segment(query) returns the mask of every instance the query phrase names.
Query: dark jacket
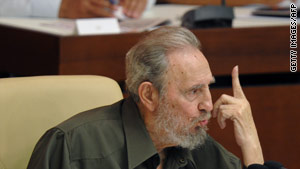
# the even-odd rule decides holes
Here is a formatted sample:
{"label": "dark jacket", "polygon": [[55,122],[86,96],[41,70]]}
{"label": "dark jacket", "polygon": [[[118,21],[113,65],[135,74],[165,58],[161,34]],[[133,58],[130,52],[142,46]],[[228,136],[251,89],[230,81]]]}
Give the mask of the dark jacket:
{"label": "dark jacket", "polygon": [[[137,106],[131,98],[120,101],[112,105],[93,109],[76,115],[55,127],[47,131],[37,144],[28,165],[28,169],[149,169],[156,168],[159,163],[159,157],[138,110]],[[209,135],[204,145],[191,151],[178,147],[173,147],[166,149],[166,157],[164,165],[164,169],[242,169],[241,164],[239,159],[225,149],[212,138]]]}

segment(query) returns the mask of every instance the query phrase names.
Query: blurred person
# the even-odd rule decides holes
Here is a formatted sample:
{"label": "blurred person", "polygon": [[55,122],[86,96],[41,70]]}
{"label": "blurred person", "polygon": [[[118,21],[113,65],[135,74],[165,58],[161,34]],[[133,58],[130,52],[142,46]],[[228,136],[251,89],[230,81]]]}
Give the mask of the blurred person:
{"label": "blurred person", "polygon": [[127,17],[134,18],[139,18],[143,13],[147,9],[151,8],[155,4],[156,0],[122,0],[118,1],[114,0],[0,0],[0,16],[17,17],[48,17],[71,18],[82,18],[105,17],[114,17],[114,13],[118,8],[118,7],[122,6],[123,12]]}

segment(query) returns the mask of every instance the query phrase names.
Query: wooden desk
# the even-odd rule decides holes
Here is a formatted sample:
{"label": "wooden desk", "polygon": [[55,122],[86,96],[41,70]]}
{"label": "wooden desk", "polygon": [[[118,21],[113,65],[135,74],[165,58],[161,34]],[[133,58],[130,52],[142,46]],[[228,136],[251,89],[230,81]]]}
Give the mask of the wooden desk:
{"label": "wooden desk", "polygon": [[[1,53],[0,72],[7,72],[22,76],[41,75],[59,75],[82,74],[92,74],[108,76],[118,81],[123,81],[125,78],[125,70],[124,61],[126,52],[145,34],[140,33],[122,34],[116,35],[82,36],[70,36],[64,37],[24,30],[12,28],[4,26],[0,26],[0,45]],[[224,70],[231,70],[234,65],[240,65],[240,72],[244,74],[282,72],[289,72],[289,27],[286,26],[282,27],[263,27],[259,28],[219,29],[195,30],[194,32],[200,40],[202,44],[203,51],[209,61],[212,71],[216,75],[225,75]]]}

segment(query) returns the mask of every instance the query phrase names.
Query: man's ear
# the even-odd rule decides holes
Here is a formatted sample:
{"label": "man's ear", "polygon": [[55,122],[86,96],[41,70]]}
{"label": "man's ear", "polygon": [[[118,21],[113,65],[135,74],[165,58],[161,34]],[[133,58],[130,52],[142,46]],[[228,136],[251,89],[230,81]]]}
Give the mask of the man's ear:
{"label": "man's ear", "polygon": [[151,82],[149,82],[145,81],[147,82],[142,82],[139,87],[138,90],[140,101],[148,110],[152,112],[155,111],[158,106],[159,99],[159,95],[158,91]]}

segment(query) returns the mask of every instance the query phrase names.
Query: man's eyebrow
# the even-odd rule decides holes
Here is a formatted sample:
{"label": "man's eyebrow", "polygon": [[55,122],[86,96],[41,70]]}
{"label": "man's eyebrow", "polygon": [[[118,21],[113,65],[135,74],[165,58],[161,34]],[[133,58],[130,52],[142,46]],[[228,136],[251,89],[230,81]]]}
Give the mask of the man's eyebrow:
{"label": "man's eyebrow", "polygon": [[194,90],[202,88],[204,85],[202,84],[197,84],[199,85],[195,85],[190,88],[190,90]]}
{"label": "man's eyebrow", "polygon": [[[203,87],[205,85],[203,84],[198,84],[193,86],[189,89],[187,90],[189,91],[199,89]],[[216,81],[214,77],[212,77],[212,79],[209,83],[209,85],[215,83],[215,81]]]}

